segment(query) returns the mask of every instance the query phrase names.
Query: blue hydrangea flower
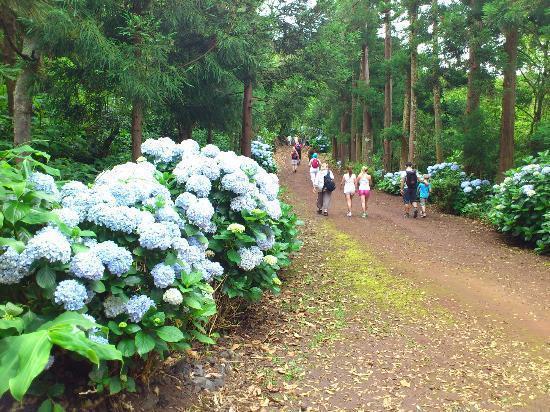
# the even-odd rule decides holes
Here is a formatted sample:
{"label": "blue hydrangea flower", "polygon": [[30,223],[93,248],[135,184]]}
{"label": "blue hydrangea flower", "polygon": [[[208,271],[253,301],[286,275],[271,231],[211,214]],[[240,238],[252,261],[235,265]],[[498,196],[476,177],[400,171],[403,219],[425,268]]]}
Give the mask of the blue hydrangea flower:
{"label": "blue hydrangea flower", "polygon": [[193,194],[188,192],[184,192],[177,197],[175,201],[175,205],[180,208],[184,211],[186,211],[190,205],[194,203],[198,200],[196,196]]}
{"label": "blue hydrangea flower", "polygon": [[21,255],[22,262],[24,266],[29,266],[34,262],[40,259],[44,259],[51,263],[59,262],[65,264],[69,262],[71,255],[71,245],[64,235],[57,228],[51,227],[45,227],[36,233],[28,242],[25,249]]}
{"label": "blue hydrangea flower", "polygon": [[204,259],[204,252],[201,248],[194,246],[190,246],[184,250],[179,252],[178,257],[181,260],[190,264],[198,263]]}
{"label": "blue hydrangea flower", "polygon": [[185,185],[187,191],[194,193],[199,197],[203,198],[208,196],[211,190],[211,183],[209,179],[205,176],[199,175],[190,176]]}
{"label": "blue hydrangea flower", "polygon": [[62,281],[57,286],[54,293],[54,300],[56,304],[63,304],[65,310],[74,311],[80,310],[84,306],[87,296],[86,288],[77,281],[71,279]]}
{"label": "blue hydrangea flower", "polygon": [[463,188],[463,189],[469,186],[470,186],[470,182],[468,181],[463,181],[461,184],[461,188]]}
{"label": "blue hydrangea flower", "polygon": [[197,202],[193,203],[188,207],[186,212],[186,216],[190,223],[202,229],[208,228],[210,224],[215,211],[210,201],[206,198],[202,198],[197,200]]}
{"label": "blue hydrangea flower", "polygon": [[58,189],[52,176],[38,172],[34,172],[29,176],[28,181],[32,183],[37,191],[41,191],[45,193],[54,196],[57,200],[61,197]]}
{"label": "blue hydrangea flower", "polygon": [[126,312],[126,302],[122,298],[115,296],[109,296],[104,300],[103,304],[104,308],[104,312],[107,318],[114,318],[121,314]]}
{"label": "blue hydrangea flower", "polygon": [[473,188],[470,186],[468,186],[463,189],[464,193],[468,193],[472,192]]}
{"label": "blue hydrangea flower", "polygon": [[476,179],[472,181],[471,180],[471,185],[475,187],[476,187],[480,186],[482,181],[480,180],[482,179]]}
{"label": "blue hydrangea flower", "polygon": [[251,187],[250,183],[249,178],[244,172],[236,172],[225,175],[221,180],[221,186],[223,190],[227,190],[239,195],[243,195],[249,192]]}
{"label": "blue hydrangea flower", "polygon": [[259,250],[265,251],[269,250],[274,247],[275,241],[275,237],[273,232],[269,226],[264,226],[262,229],[263,234],[264,232],[265,237],[257,236],[256,239],[257,246],[261,249]]}
{"label": "blue hydrangea flower", "polygon": [[230,205],[231,209],[238,212],[243,210],[247,210],[249,211],[255,209],[257,206],[257,201],[252,196],[248,195],[242,195],[236,197],[231,200]]}
{"label": "blue hydrangea flower", "polygon": [[456,171],[460,169],[459,165],[455,164],[452,164],[454,165],[451,165],[451,170]]}
{"label": "blue hydrangea flower", "polygon": [[141,246],[147,249],[158,249],[165,250],[171,247],[175,239],[181,237],[181,233],[177,225],[170,222],[162,222],[158,223],[152,223],[140,226],[138,231],[139,233],[139,242]]}
{"label": "blue hydrangea flower", "polygon": [[177,224],[181,228],[184,226],[185,222],[172,206],[166,206],[156,210],[155,217],[158,222],[171,222]]}
{"label": "blue hydrangea flower", "polygon": [[91,251],[87,251],[76,254],[72,259],[70,263],[70,273],[79,278],[96,281],[102,279],[105,268],[97,255]]}
{"label": "blue hydrangea flower", "polygon": [[221,170],[218,164],[214,159],[208,158],[202,158],[201,161],[200,174],[206,177],[212,181],[218,180],[221,174]]}
{"label": "blue hydrangea flower", "polygon": [[279,190],[279,185],[275,175],[271,175],[267,173],[258,173],[255,177],[256,184],[259,188],[260,192],[267,196],[268,200],[276,200]]}
{"label": "blue hydrangea flower", "polygon": [[[200,249],[204,252],[208,249],[208,242],[203,243],[198,237],[194,236],[187,238],[188,242],[188,245],[194,246],[199,248]],[[203,233],[199,234],[202,235],[202,234]]]}
{"label": "blue hydrangea flower", "polygon": [[179,144],[181,152],[182,152],[182,156],[194,156],[199,155],[200,151],[200,146],[195,140],[189,139],[185,139],[187,140],[184,140]]}
{"label": "blue hydrangea flower", "polygon": [[9,246],[0,257],[0,284],[14,284],[19,282],[22,278],[26,277],[29,273],[28,267],[24,265],[19,254],[16,250]]}
{"label": "blue hydrangea flower", "polygon": [[132,322],[140,322],[145,314],[151,307],[155,307],[154,301],[145,295],[137,295],[130,298],[126,305],[126,312]]}
{"label": "blue hydrangea flower", "polygon": [[55,209],[53,211],[64,224],[71,228],[78,226],[81,221],[80,216],[78,212],[72,209],[64,207],[65,208]]}
{"label": "blue hydrangea flower", "polygon": [[481,184],[484,185],[490,185],[490,181],[485,179],[483,180],[482,180]]}
{"label": "blue hydrangea flower", "polygon": [[238,252],[241,259],[241,261],[238,265],[240,268],[246,271],[250,271],[261,264],[263,260],[263,253],[257,246],[253,246],[249,248],[240,248]]}
{"label": "blue hydrangea flower", "polygon": [[159,263],[152,268],[151,274],[153,277],[155,286],[162,289],[166,288],[171,285],[172,285],[175,280],[176,275],[174,269],[170,266],[163,263]]}
{"label": "blue hydrangea flower", "polygon": [[128,272],[132,266],[133,260],[131,252],[124,248],[119,246],[114,241],[105,241],[93,246],[91,250],[98,256],[101,261],[113,275],[120,276]]}
{"label": "blue hydrangea flower", "polygon": [[272,219],[277,220],[281,218],[282,215],[282,211],[279,200],[273,200],[264,203],[263,208]]}
{"label": "blue hydrangea flower", "polygon": [[88,339],[93,342],[99,344],[107,344],[109,343],[107,339],[104,337],[100,335],[93,333],[89,333],[88,335]]}
{"label": "blue hydrangea flower", "polygon": [[550,166],[545,166],[541,169],[541,173],[545,175],[548,174],[550,174]]}
{"label": "blue hydrangea flower", "polygon": [[207,157],[214,158],[220,153],[220,149],[216,146],[212,144],[207,144],[206,146],[201,149],[202,156],[203,155]]}
{"label": "blue hydrangea flower", "polygon": [[60,194],[62,198],[64,198],[68,196],[73,196],[79,193],[85,192],[89,191],[86,185],[79,181],[69,181],[61,187]]}
{"label": "blue hydrangea flower", "polygon": [[155,164],[160,163],[169,163],[175,160],[180,155],[181,151],[177,146],[177,144],[169,138],[164,137],[157,139],[148,139],[142,143],[141,150],[143,154],[152,159]]}
{"label": "blue hydrangea flower", "polygon": [[192,270],[192,269],[191,265],[182,259],[180,254],[178,254],[178,258],[180,261],[172,266],[172,267],[177,275],[181,275],[182,273],[189,274]]}
{"label": "blue hydrangea flower", "polygon": [[222,266],[219,262],[214,262],[207,260],[204,263],[204,267],[206,270],[208,277],[209,278],[204,280],[209,281],[213,278],[218,278],[222,276],[224,272],[224,270]]}

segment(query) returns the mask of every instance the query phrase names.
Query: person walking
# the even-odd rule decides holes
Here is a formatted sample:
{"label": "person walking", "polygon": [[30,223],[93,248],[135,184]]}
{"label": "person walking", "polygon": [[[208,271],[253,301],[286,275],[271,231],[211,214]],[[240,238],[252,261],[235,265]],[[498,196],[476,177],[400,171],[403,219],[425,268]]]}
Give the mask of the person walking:
{"label": "person walking", "polygon": [[293,170],[293,173],[296,173],[299,161],[299,158],[298,153],[295,148],[295,147],[292,148],[291,157],[291,162]]}
{"label": "person walking", "polygon": [[343,175],[341,183],[341,188],[343,187],[344,194],[346,199],[348,210],[347,216],[350,217],[352,216],[352,202],[356,187],[356,176],[353,172],[352,168],[350,166],[344,175]]}
{"label": "person walking", "polygon": [[298,156],[298,165],[300,164],[302,157],[302,146],[300,142],[298,141],[295,145],[294,147],[297,152]]}
{"label": "person walking", "polygon": [[411,204],[413,208],[413,217],[417,219],[418,213],[417,202],[418,180],[417,171],[413,167],[412,162],[407,162],[405,172],[401,179],[400,191],[403,197],[405,216],[406,218],[410,217]]}
{"label": "person walking", "polygon": [[357,189],[357,193],[361,200],[361,204],[363,212],[361,217],[365,218],[369,215],[367,214],[368,206],[368,200],[369,200],[372,183],[372,177],[368,173],[368,167],[364,166],[361,170],[360,174],[357,177],[356,181]]}
{"label": "person walking", "polygon": [[420,202],[421,212],[421,217],[426,219],[426,204],[428,199],[431,192],[431,185],[429,181],[430,176],[426,173],[423,177],[423,179],[418,186],[418,193]]}
{"label": "person walking", "polygon": [[320,162],[316,153],[314,153],[311,158],[309,162],[310,170],[310,177],[312,184],[315,184],[315,180],[320,168]]}
{"label": "person walking", "polygon": [[315,180],[314,189],[317,193],[317,213],[328,217],[328,211],[330,204],[332,192],[334,191],[336,186],[334,180],[334,176],[333,172],[329,170],[327,163],[323,163],[317,175]]}

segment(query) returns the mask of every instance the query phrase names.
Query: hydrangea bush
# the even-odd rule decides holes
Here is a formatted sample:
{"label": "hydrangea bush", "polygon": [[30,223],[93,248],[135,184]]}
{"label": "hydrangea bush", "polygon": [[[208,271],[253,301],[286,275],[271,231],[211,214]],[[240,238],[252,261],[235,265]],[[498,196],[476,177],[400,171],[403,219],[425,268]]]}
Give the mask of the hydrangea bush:
{"label": "hydrangea bush", "polygon": [[108,386],[112,392],[134,386],[130,371],[137,369],[154,351],[161,359],[170,349],[185,350],[193,338],[205,343],[215,343],[204,327],[216,311],[214,287],[231,297],[258,299],[264,290],[278,292],[280,283],[276,271],[290,263],[289,253],[298,249],[296,216],[278,200],[279,184],[276,176],[267,172],[254,160],[208,145],[201,149],[195,141],[187,140],[178,144],[167,138],[145,141],[142,148],[145,158],[141,162],[123,164],[101,173],[89,187],[77,181],[66,182],[58,188],[46,165],[41,172],[32,170],[32,164],[25,164],[28,174],[13,186],[14,195],[4,199],[3,214],[7,223],[2,231],[0,263],[0,283],[11,286],[0,290],[0,299],[25,305],[31,312],[48,318],[69,311],[89,315],[94,324],[107,326],[87,329],[86,339],[110,348],[114,344],[126,362],[116,374],[103,363],[89,375],[99,389]]}
{"label": "hydrangea bush", "polygon": [[251,141],[251,148],[252,158],[266,171],[270,173],[275,173],[277,170],[276,163],[273,156],[273,150],[271,146],[258,140]]}
{"label": "hydrangea bush", "polygon": [[399,195],[400,191],[400,184],[402,176],[406,173],[403,171],[398,171],[396,172],[389,172],[384,174],[381,179],[377,181],[376,187],[380,190],[395,195]]}
{"label": "hydrangea bush", "polygon": [[542,253],[549,253],[550,247],[550,152],[539,153],[538,157],[525,159],[526,165],[508,171],[504,180],[501,184],[494,186],[494,195],[491,200],[491,209],[488,217],[498,230],[502,232],[536,244],[536,250]]}

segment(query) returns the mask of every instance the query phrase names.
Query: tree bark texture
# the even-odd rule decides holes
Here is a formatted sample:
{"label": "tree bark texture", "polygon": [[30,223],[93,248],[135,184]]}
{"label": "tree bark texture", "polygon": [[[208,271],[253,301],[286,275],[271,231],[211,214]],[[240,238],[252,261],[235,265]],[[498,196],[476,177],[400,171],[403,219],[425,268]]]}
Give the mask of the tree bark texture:
{"label": "tree bark texture", "polygon": [[35,50],[35,42],[30,38],[25,38],[23,45],[23,52],[26,56],[30,56],[29,60],[24,62],[24,66],[18,76],[15,84],[13,101],[13,115],[14,137],[14,144],[19,145],[27,142],[31,140],[32,104],[32,99],[31,90],[36,72],[40,63],[40,60]]}
{"label": "tree bark texture", "polygon": [[518,51],[519,33],[517,27],[511,27],[506,31],[504,48],[507,59],[504,70],[503,85],[502,110],[499,158],[499,179],[502,179],[504,172],[513,166],[514,154],[514,137],[515,115],[516,87],[516,76]]}
{"label": "tree bark texture", "polygon": [[467,83],[466,115],[467,115],[479,109],[480,101],[480,74],[479,53],[480,45],[479,34],[482,28],[481,13],[481,5],[480,0],[470,0],[470,10],[473,20],[473,21],[470,27],[469,42],[469,56],[468,61],[469,67]]}
{"label": "tree bark texture", "polygon": [[351,105],[351,116],[350,139],[350,155],[351,161],[357,161],[357,151],[356,146],[357,142],[356,123],[356,109],[357,105],[355,93],[356,85],[355,74],[353,74],[352,82]]}
{"label": "tree bark texture", "polygon": [[410,77],[411,81],[410,88],[410,122],[408,148],[408,161],[414,163],[415,159],[416,128],[417,108],[416,84],[418,76],[417,71],[417,62],[418,58],[416,33],[417,31],[417,23],[418,5],[414,2],[411,7],[409,16],[410,20],[410,35],[409,39],[410,51],[410,62],[411,72]]}
{"label": "tree bark texture", "polygon": [[408,157],[408,139],[410,127],[410,108],[411,86],[410,65],[407,69],[404,100],[403,111],[403,121],[402,125],[403,133],[401,139],[400,168],[400,170],[404,170]]}
{"label": "tree bark texture", "polygon": [[[2,20],[4,24],[4,36],[2,46],[2,56],[4,65],[11,67],[15,66],[16,58],[15,52],[10,41],[13,43],[17,43],[16,35],[17,33],[17,24],[14,16],[7,7],[0,7],[0,12]],[[5,81],[7,94],[8,110],[9,115],[13,117],[14,111],[14,102],[15,80],[6,77]]]}
{"label": "tree bark texture", "polygon": [[212,127],[208,127],[207,134],[207,144],[212,144],[213,142],[213,132]]}
{"label": "tree bark texture", "polygon": [[[392,53],[391,30],[391,12],[388,8],[385,12],[384,18],[385,26],[384,57],[386,64],[386,73],[384,93],[384,128],[387,129],[392,126],[392,97],[393,85],[392,74],[390,64]],[[392,148],[391,141],[386,137],[383,142],[384,150],[383,163],[385,171],[390,171],[391,169]]]}
{"label": "tree bark texture", "polygon": [[252,99],[253,89],[251,80],[247,80],[244,84],[243,102],[242,119],[242,130],[240,146],[241,150],[241,154],[248,157],[251,157],[251,150],[252,128]]}
{"label": "tree bark texture", "polygon": [[[362,153],[361,158],[364,161],[370,161],[372,158],[373,149],[372,122],[372,117],[369,110],[369,103],[365,97],[363,100],[363,105],[362,124],[363,124],[361,144]],[[369,52],[368,44],[366,42],[363,46],[363,67],[364,85],[366,91],[370,84]]]}
{"label": "tree bark texture", "polygon": [[433,83],[434,135],[435,142],[436,162],[440,164],[443,160],[443,156],[441,144],[442,123],[441,116],[441,86],[440,77],[439,54],[439,27],[438,23],[439,17],[438,0],[432,0],[433,30],[432,29],[433,61]]}
{"label": "tree bark texture", "polygon": [[143,131],[142,129],[144,112],[144,108],[143,102],[139,99],[135,99],[133,103],[132,109],[131,120],[131,129],[132,151],[132,160],[135,161],[142,155],[141,151],[141,147],[143,136]]}
{"label": "tree bark texture", "polygon": [[[350,124],[349,120],[351,115],[347,109],[342,112],[340,120],[340,131],[342,136],[346,136],[350,131]],[[342,145],[341,160],[343,164],[349,161],[351,157],[350,154],[350,144],[347,142],[343,142]]]}

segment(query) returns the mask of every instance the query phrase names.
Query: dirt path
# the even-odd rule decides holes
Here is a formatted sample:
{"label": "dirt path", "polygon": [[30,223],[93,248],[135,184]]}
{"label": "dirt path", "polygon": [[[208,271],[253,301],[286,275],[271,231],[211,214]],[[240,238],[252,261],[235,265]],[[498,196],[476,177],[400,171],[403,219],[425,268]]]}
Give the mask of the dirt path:
{"label": "dirt path", "polygon": [[[497,234],[469,220],[433,213],[425,220],[403,219],[398,198],[375,192],[372,198],[368,219],[346,218],[343,194],[336,192],[329,217],[317,216],[305,166],[293,175],[281,161],[280,181],[287,189],[285,196],[305,223],[300,234],[305,246],[294,258],[292,267],[279,275],[284,280],[282,294],[266,297],[258,304],[250,305],[214,348],[205,352],[191,352],[188,358],[168,359],[159,379],[151,384],[151,393],[138,395],[121,410],[208,411],[475,411],[548,411],[550,403],[549,287],[548,260],[530,252],[507,245]],[[197,382],[209,389],[197,392]]]}
{"label": "dirt path", "polygon": [[[338,188],[332,200],[329,220],[341,230],[369,248],[385,265],[404,277],[414,279],[438,294],[443,304],[452,309],[471,310],[480,321],[503,324],[511,335],[525,339],[550,342],[550,259],[535,255],[532,251],[510,246],[499,234],[470,219],[441,214],[429,209],[429,217],[425,219],[404,219],[400,198],[376,191],[372,194],[369,204],[369,218],[365,220],[359,217],[360,205],[359,199],[354,199],[355,216],[351,218],[346,217],[347,209],[343,192]],[[327,218],[315,215],[315,195],[310,189],[309,177],[304,164],[297,174],[292,174],[287,166],[280,173],[282,183],[287,187],[295,204],[310,205],[302,210],[316,222]],[[337,183],[342,177],[337,175]]]}

